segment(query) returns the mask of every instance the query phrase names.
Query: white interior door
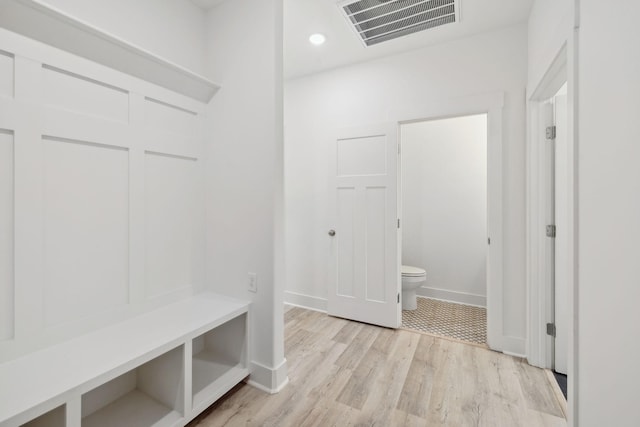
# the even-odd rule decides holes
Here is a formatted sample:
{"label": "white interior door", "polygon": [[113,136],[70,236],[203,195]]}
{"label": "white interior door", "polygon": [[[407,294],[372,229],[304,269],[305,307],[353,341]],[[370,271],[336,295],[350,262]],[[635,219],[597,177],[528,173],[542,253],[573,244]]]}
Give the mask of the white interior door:
{"label": "white interior door", "polygon": [[568,367],[568,344],[569,278],[569,228],[571,222],[569,218],[569,205],[570,201],[569,192],[568,160],[567,97],[566,92],[561,92],[554,98],[554,111],[556,131],[555,146],[555,214],[556,234],[555,243],[554,314],[556,333],[554,348],[554,370],[567,375]]}
{"label": "white interior door", "polygon": [[329,269],[328,314],[387,327],[395,328],[401,325],[400,291],[401,287],[398,253],[398,154],[397,125],[379,125],[340,131],[333,139],[330,154],[330,222],[328,231],[330,264]]}

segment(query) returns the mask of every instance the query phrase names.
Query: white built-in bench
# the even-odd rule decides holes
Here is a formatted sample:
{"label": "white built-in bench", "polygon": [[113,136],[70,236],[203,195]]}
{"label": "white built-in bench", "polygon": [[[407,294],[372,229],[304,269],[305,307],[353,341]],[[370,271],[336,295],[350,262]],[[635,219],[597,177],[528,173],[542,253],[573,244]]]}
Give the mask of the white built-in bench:
{"label": "white built-in bench", "polygon": [[8,362],[0,364],[0,426],[94,427],[109,426],[183,426],[248,375],[248,329],[249,303],[210,293],[203,293],[187,299]]}

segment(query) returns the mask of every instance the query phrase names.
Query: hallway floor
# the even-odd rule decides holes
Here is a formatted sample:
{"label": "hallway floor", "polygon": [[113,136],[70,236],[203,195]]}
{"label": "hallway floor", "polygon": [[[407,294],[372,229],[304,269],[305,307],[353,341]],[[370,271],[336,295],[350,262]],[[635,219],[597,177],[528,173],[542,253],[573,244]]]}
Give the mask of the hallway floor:
{"label": "hallway floor", "polygon": [[545,371],[530,366],[523,360],[475,346],[405,330],[393,330],[332,317],[322,313],[294,307],[285,312],[285,349],[288,362],[290,383],[279,393],[271,395],[245,384],[240,384],[189,425],[202,427],[229,426],[444,426],[566,427],[564,413],[556,392]]}
{"label": "hallway floor", "polygon": [[487,322],[486,308],[460,304],[422,297],[417,297],[417,310],[402,310],[402,327],[408,329],[477,344],[486,344]]}

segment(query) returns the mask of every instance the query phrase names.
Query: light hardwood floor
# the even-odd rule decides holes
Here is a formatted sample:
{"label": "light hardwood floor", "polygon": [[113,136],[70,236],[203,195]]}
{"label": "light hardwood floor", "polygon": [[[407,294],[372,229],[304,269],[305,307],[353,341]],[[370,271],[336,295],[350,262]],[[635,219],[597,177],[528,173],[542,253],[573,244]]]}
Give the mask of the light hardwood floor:
{"label": "light hardwood floor", "polygon": [[392,330],[331,317],[314,311],[292,308],[285,313],[285,349],[288,362],[290,384],[277,394],[270,395],[245,384],[239,385],[189,425],[198,427],[235,426],[463,426],[511,427],[520,426],[543,427],[567,426],[562,407],[545,371],[530,366],[523,360],[475,346],[405,330]]}

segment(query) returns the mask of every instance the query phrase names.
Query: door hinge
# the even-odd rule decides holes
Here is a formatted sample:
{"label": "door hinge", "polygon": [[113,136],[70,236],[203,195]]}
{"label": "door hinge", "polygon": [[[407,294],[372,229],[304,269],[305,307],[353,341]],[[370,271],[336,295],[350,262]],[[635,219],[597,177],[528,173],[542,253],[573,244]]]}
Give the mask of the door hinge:
{"label": "door hinge", "polygon": [[487,237],[488,245],[492,244],[491,243],[491,240],[489,236],[488,239]]}
{"label": "door hinge", "polygon": [[546,139],[549,140],[554,140],[556,137],[556,126],[550,126],[546,128]]}
{"label": "door hinge", "polygon": [[397,303],[400,303],[400,293],[398,293],[397,296]]}
{"label": "door hinge", "polygon": [[556,225],[547,225],[546,228],[546,236],[548,237],[555,238],[556,236]]}
{"label": "door hinge", "polygon": [[546,326],[546,331],[547,335],[551,336],[555,338],[556,336],[556,327],[555,323],[547,323]]}
{"label": "door hinge", "polygon": [[397,222],[397,227],[399,230],[400,226],[400,219],[398,219]]}

